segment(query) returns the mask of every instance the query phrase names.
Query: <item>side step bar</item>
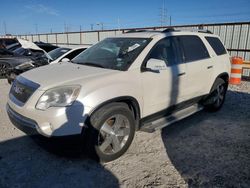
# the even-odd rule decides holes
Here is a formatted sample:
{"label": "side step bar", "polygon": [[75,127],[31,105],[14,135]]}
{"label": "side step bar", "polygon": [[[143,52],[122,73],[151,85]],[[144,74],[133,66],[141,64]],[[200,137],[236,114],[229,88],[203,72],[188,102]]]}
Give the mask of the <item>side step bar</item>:
{"label": "side step bar", "polygon": [[140,131],[147,132],[151,133],[157,130],[161,129],[165,127],[189,116],[193,114],[202,110],[203,108],[204,107],[198,104],[196,104],[191,106],[190,106],[186,108],[173,113],[174,114],[168,115],[170,116],[163,117],[154,121],[147,123],[143,124],[141,128],[140,127]]}

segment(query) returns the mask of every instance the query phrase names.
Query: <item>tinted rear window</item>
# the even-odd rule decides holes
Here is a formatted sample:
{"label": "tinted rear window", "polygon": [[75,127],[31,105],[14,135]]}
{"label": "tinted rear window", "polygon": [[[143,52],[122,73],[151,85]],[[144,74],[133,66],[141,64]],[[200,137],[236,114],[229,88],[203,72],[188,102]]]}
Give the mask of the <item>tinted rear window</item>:
{"label": "tinted rear window", "polygon": [[223,45],[219,39],[214,37],[205,37],[207,41],[208,41],[210,45],[213,49],[217,55],[221,55],[226,54],[226,51]]}
{"label": "tinted rear window", "polygon": [[203,59],[208,58],[209,58],[209,55],[207,50],[201,39],[197,36],[193,36],[190,35],[186,36],[180,36],[180,40],[183,47],[183,49],[186,63],[187,62],[194,61]]}

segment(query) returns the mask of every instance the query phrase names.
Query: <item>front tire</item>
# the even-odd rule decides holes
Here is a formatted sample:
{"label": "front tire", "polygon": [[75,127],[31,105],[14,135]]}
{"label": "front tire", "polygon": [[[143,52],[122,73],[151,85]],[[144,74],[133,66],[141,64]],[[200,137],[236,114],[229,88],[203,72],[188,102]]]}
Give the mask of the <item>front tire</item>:
{"label": "front tire", "polygon": [[83,135],[85,144],[84,148],[86,152],[92,156],[97,157],[97,159],[101,161],[106,162],[114,160],[118,158],[125,153],[131,144],[134,137],[135,131],[135,122],[133,114],[127,105],[123,103],[112,103],[103,107],[98,110],[90,117],[88,125],[89,127],[85,129],[85,133]]}
{"label": "front tire", "polygon": [[10,66],[8,63],[0,62],[0,78],[6,78],[6,75]]}

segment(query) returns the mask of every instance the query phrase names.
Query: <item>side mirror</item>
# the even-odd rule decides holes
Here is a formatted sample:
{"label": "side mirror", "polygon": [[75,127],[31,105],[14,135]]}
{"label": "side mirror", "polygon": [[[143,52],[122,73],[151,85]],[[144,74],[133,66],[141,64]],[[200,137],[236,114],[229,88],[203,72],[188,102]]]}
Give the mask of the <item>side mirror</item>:
{"label": "side mirror", "polygon": [[63,62],[69,62],[71,60],[67,58],[64,58],[60,61]]}
{"label": "side mirror", "polygon": [[162,70],[166,70],[167,68],[166,64],[164,60],[161,60],[152,58],[148,60],[145,69],[144,67],[144,71],[148,71],[158,73]]}

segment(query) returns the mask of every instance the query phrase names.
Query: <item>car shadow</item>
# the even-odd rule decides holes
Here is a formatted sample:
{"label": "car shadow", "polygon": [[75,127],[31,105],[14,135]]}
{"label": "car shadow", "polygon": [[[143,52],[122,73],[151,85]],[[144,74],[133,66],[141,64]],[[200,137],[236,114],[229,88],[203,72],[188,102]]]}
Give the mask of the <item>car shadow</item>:
{"label": "car shadow", "polygon": [[213,113],[202,111],[196,114],[163,129],[161,135],[169,159],[189,186],[190,187],[248,187],[250,184],[250,110],[250,94],[238,92],[228,91],[225,103],[223,107],[219,112]]}
{"label": "car shadow", "polygon": [[31,137],[27,136],[21,137],[5,141],[0,143],[0,187],[89,187],[119,187],[118,179],[108,170],[102,165],[90,159],[81,156],[75,157],[77,156],[71,157],[62,155],[55,155],[50,152],[48,152],[33,142],[40,140],[40,146],[41,144],[45,147],[45,139],[41,143],[41,139],[36,136]]}

